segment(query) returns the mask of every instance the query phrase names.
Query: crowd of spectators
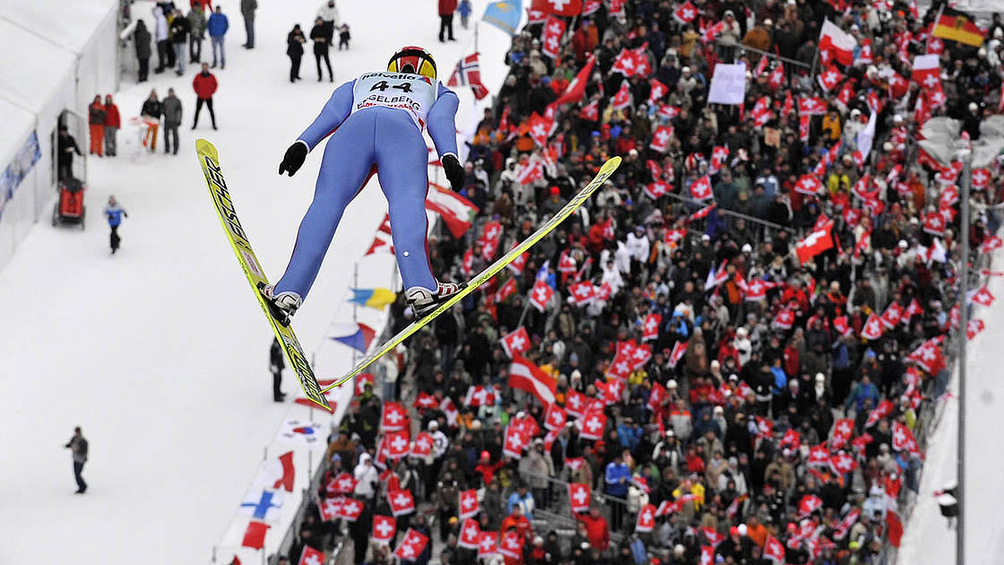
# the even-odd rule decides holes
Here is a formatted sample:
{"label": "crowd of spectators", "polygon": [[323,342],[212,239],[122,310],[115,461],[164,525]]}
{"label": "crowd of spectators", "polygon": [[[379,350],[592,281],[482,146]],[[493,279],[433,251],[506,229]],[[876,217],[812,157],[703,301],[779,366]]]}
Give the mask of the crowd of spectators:
{"label": "crowd of spectators", "polygon": [[[345,469],[359,479],[353,495],[368,503],[362,516],[347,526],[356,545],[356,562],[388,563],[390,548],[366,542],[376,515],[392,516],[386,492],[412,491],[420,510],[397,518],[398,540],[409,526],[432,539],[416,563],[473,563],[478,551],[460,547],[459,492],[477,489],[481,531],[519,533],[519,554],[484,558],[512,563],[706,563],[840,563],[877,563],[903,533],[899,507],[916,495],[923,455],[914,435],[947,386],[945,350],[959,308],[958,274],[960,230],[968,229],[974,249],[998,246],[994,210],[1001,186],[996,164],[971,188],[972,226],[960,226],[958,197],[948,199],[961,171],[940,165],[917,147],[919,128],[932,114],[961,119],[965,135],[977,138],[982,117],[998,112],[1003,25],[995,14],[981,47],[930,37],[938,5],[921,14],[909,3],[824,1],[692,2],[701,15],[686,25],[674,16],[683,1],[627,0],[615,15],[607,2],[589,16],[569,18],[570,31],[553,59],[541,51],[542,22],[530,24],[512,40],[508,78],[471,141],[464,196],[480,209],[472,227],[459,240],[446,231],[428,242],[432,266],[441,279],[462,281],[533,232],[591,178],[609,156],[624,158],[618,172],[579,212],[530,250],[522,268],[505,271],[411,339],[406,351],[379,366],[378,381],[398,381],[381,398],[364,382],[330,448],[331,467],[320,491]],[[568,410],[568,424],[548,433],[548,406],[510,382],[512,359],[501,340],[522,327],[530,341],[522,356],[552,383],[553,406]],[[827,19],[856,38],[855,63],[838,66],[843,82],[827,91],[817,79],[820,29]],[[428,456],[386,457],[383,424],[391,402],[409,409],[411,439],[427,433],[435,442]],[[745,108],[707,104],[710,80],[718,63],[748,62]],[[544,146],[534,141],[527,119],[551,115],[548,107],[588,64],[594,64],[582,101],[553,108],[555,128]],[[940,90],[908,84],[915,55],[939,54]],[[605,417],[600,439],[587,439],[568,401],[583,398]],[[648,77],[614,70],[625,49],[642,54],[652,71]],[[568,507],[568,484],[586,484],[593,492],[593,507],[573,514]],[[832,244],[808,257],[796,252],[799,242],[820,229]],[[529,291],[542,282],[554,292],[542,309],[528,304]],[[826,111],[802,120],[797,101],[819,97]],[[713,198],[695,202],[691,186],[707,175],[713,185]],[[487,224],[502,226],[501,242],[486,254],[483,233]],[[391,308],[393,331],[412,321],[402,299]],[[527,431],[517,457],[504,445],[513,426]],[[328,530],[314,509],[302,535],[317,538]],[[653,148],[653,132],[667,125],[674,130],[664,150]],[[474,406],[469,392],[481,386],[494,393],[495,401]],[[625,374],[616,363],[625,351],[645,352]],[[795,189],[805,174],[821,181],[813,195]],[[596,292],[582,302],[569,289],[587,281]],[[626,80],[631,101],[617,109],[613,98]],[[873,150],[858,145],[871,120],[875,127]],[[639,528],[639,513],[658,509],[651,528]],[[760,66],[760,51],[785,58]],[[723,21],[717,42],[704,31]],[[653,79],[669,88],[652,97]],[[770,115],[752,111],[763,98]],[[712,159],[717,147],[729,150],[725,159]],[[539,161],[541,175],[524,174]]]}

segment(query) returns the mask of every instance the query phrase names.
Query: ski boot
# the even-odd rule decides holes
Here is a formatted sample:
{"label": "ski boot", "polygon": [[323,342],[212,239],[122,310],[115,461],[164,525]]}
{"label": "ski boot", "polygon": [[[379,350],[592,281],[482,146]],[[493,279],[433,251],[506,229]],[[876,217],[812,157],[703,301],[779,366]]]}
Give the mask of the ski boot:
{"label": "ski boot", "polygon": [[421,319],[430,314],[441,304],[447,300],[453,295],[466,287],[466,283],[457,284],[455,283],[445,283],[439,282],[437,290],[433,291],[422,287],[412,287],[406,291],[406,296],[407,302],[415,312],[417,319]]}
{"label": "ski boot", "polygon": [[262,283],[258,283],[258,289],[264,298],[271,314],[279,324],[284,327],[288,327],[292,316],[301,305],[303,300],[295,293],[287,291],[281,292],[277,295],[274,294],[274,285],[270,284],[266,285]]}

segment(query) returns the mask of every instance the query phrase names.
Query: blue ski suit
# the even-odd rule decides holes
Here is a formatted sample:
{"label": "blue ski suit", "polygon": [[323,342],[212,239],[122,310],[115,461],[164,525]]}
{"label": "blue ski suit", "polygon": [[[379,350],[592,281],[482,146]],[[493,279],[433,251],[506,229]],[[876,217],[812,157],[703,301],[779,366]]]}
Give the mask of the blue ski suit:
{"label": "blue ski suit", "polygon": [[285,273],[275,286],[275,293],[290,291],[305,299],[314,281],[344,211],[372,174],[376,173],[387,201],[396,257],[405,288],[420,287],[435,291],[438,285],[428,260],[425,203],[428,187],[428,153],[422,131],[426,126],[440,156],[457,153],[455,116],[459,103],[457,95],[437,81],[419,75],[400,73],[377,72],[365,74],[338,87],[315,120],[298,138],[310,151],[327,136],[331,136],[325,148],[312,202],[301,222],[293,252]]}

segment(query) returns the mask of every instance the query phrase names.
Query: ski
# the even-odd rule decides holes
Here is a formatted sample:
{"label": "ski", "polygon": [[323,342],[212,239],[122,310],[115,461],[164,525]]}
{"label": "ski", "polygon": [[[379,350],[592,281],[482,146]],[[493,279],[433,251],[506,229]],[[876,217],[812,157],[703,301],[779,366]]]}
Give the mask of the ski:
{"label": "ski", "polygon": [[615,156],[605,162],[595,177],[582,189],[558,212],[535,232],[521,243],[467,282],[467,286],[459,292],[453,295],[428,315],[411,323],[397,334],[379,346],[374,352],[363,359],[348,373],[323,390],[325,392],[346,382],[362,372],[372,364],[423,327],[431,322],[458,302],[481,286],[552,231],[567,218],[593,194],[614,173],[621,163],[621,158]]}
{"label": "ski", "polygon": [[283,326],[272,315],[261,293],[258,289],[268,284],[268,279],[262,266],[255,254],[238,217],[219,163],[218,151],[212,143],[204,139],[197,139],[196,144],[197,154],[217,213],[228,239],[257,299],[286,355],[290,365],[295,371],[300,386],[307,398],[319,406],[330,412],[331,408],[324,396],[299,342],[291,326]]}

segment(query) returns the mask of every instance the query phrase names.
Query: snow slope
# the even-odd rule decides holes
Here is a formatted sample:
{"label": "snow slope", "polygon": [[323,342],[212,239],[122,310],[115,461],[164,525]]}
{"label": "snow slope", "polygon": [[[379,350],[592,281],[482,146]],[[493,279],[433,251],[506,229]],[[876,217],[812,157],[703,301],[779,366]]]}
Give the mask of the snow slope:
{"label": "snow slope", "polygon": [[[267,359],[271,335],[222,235],[193,153],[196,133],[215,141],[238,209],[262,262],[274,279],[282,274],[300,217],[308,205],[320,158],[314,154],[294,179],[276,177],[276,167],[286,147],[313,118],[337,84],[361,72],[382,67],[395,48],[407,44],[425,45],[435,54],[444,81],[458,58],[472,49],[473,31],[457,30],[459,42],[444,45],[437,42],[438,20],[433,2],[384,1],[375,12],[368,3],[340,1],[341,17],[353,27],[351,51],[331,54],[337,82],[317,83],[308,44],[299,84],[289,84],[285,35],[296,21],[308,30],[318,3],[312,0],[259,3],[256,50],[240,49],[245,34],[236,2],[223,3],[230,18],[227,70],[215,71],[221,85],[215,100],[220,131],[212,131],[204,111],[198,133],[182,127],[182,149],[177,156],[151,154],[139,153],[134,129],[119,132],[119,158],[90,159],[87,230],[38,224],[0,277],[0,347],[5,391],[0,397],[0,533],[0,563],[126,563],[140,558],[151,565],[208,562],[214,544],[224,533],[284,417],[307,418],[307,408],[271,402]],[[353,203],[337,233],[318,282],[295,323],[306,351],[317,351],[345,298],[353,271],[387,208],[374,182]],[[151,87],[163,96],[173,86],[184,103],[186,124],[190,124],[194,103],[191,65],[183,78],[167,72],[140,86],[128,75],[116,97],[124,122],[137,113]],[[91,459],[84,472],[91,490],[75,497],[69,452],[61,448],[78,424],[91,442]],[[117,255],[109,256],[107,228],[99,212],[113,193],[131,214],[122,227],[123,247]],[[481,27],[482,39],[495,35],[495,45],[504,44],[504,35]],[[149,3],[136,2],[133,13],[149,18]],[[287,372],[284,388],[292,393],[296,386]],[[462,94],[463,108],[470,112],[470,96]],[[203,60],[211,56],[209,41],[204,44]],[[483,12],[484,0],[475,2],[475,14]]]}

